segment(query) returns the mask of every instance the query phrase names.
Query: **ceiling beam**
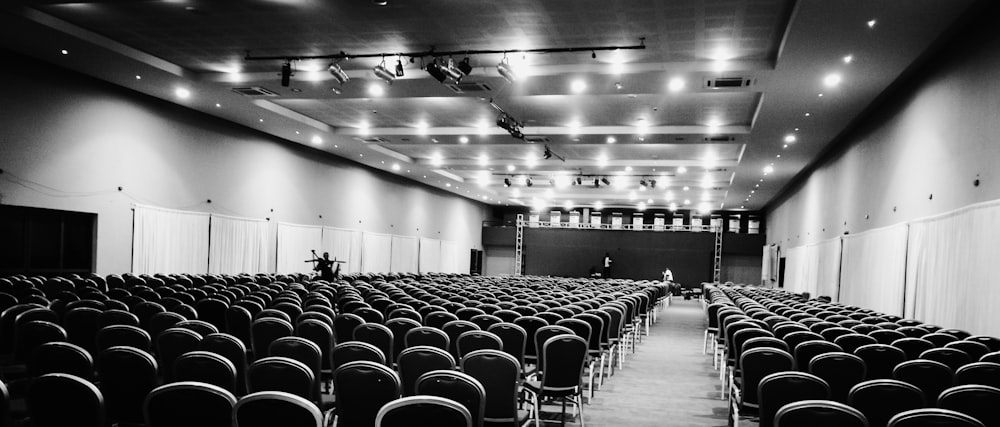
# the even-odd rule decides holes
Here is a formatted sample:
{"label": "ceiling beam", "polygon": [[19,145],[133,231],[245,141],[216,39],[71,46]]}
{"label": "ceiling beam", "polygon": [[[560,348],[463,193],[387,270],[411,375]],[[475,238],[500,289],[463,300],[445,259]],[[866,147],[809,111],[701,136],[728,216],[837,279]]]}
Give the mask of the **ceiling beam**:
{"label": "ceiling beam", "polygon": [[[710,127],[712,126],[688,125],[686,126],[650,126],[646,127],[632,126],[589,126],[574,128],[563,126],[529,126],[521,128],[523,133],[528,136],[537,135],[653,135],[719,135],[750,134],[751,126],[742,125]],[[372,136],[423,136],[446,135],[508,135],[507,131],[495,126],[490,126],[485,128],[475,127],[433,127],[423,128],[401,127],[377,128],[335,128],[334,133],[339,135],[367,137]]]}

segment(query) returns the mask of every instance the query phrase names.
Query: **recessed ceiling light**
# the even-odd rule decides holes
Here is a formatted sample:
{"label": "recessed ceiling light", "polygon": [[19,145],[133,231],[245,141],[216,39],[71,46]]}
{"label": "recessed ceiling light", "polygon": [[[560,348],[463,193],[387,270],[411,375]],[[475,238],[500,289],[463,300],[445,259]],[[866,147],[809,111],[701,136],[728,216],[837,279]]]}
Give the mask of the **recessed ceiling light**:
{"label": "recessed ceiling light", "polygon": [[650,204],[652,204],[654,202],[653,199],[647,199],[647,203]]}
{"label": "recessed ceiling light", "polygon": [[690,189],[690,187],[689,186],[685,186],[681,189],[683,189],[683,191],[689,191]]}
{"label": "recessed ceiling light", "polygon": [[789,134],[784,137],[784,142],[788,143],[792,143],[796,142],[797,138],[796,136],[792,134]]}
{"label": "recessed ceiling light", "polygon": [[141,75],[136,75],[135,78],[137,80],[141,80],[142,76],[141,78]]}
{"label": "recessed ceiling light", "polygon": [[842,59],[845,64],[849,64],[854,60],[853,55],[847,55],[842,58]]}
{"label": "recessed ceiling light", "polygon": [[570,88],[571,92],[576,93],[581,93],[586,90],[587,86],[586,82],[580,79],[576,79],[571,82]]}
{"label": "recessed ceiling light", "polygon": [[823,97],[824,95],[823,93],[819,93],[818,96],[819,97]]}
{"label": "recessed ceiling light", "polygon": [[263,122],[265,120],[263,118],[259,118],[259,122]]}
{"label": "recessed ceiling light", "polygon": [[841,74],[836,73],[831,73],[824,77],[823,82],[825,86],[830,87],[836,87],[842,80]]}
{"label": "recessed ceiling light", "polygon": [[516,168],[513,164],[508,164],[506,168],[507,168],[507,171],[511,172],[517,169]]}
{"label": "recessed ceiling light", "polygon": [[446,187],[451,187],[451,184],[450,183],[446,183]]}
{"label": "recessed ceiling light", "polygon": [[217,108],[221,108],[221,104],[220,103],[216,103],[215,105]]}
{"label": "recessed ceiling light", "polygon": [[616,82],[615,85],[616,90],[621,90],[623,89],[623,85],[619,82]]}
{"label": "recessed ceiling light", "polygon": [[784,144],[783,147],[783,149],[786,149],[788,146],[788,144]]}
{"label": "recessed ceiling light", "polygon": [[625,169],[626,172],[630,172],[634,169],[630,166],[626,166]]}
{"label": "recessed ceiling light", "polygon": [[69,51],[65,49],[62,49],[61,52],[61,54],[66,55],[70,54],[69,53]]}
{"label": "recessed ceiling light", "polygon": [[677,92],[681,90],[685,87],[685,82],[682,78],[678,77],[674,77],[669,80],[668,85],[668,90],[672,92]]}
{"label": "recessed ceiling light", "polygon": [[318,135],[314,135],[311,139],[311,142],[316,145],[319,145],[323,143],[323,139],[319,136]]}
{"label": "recessed ceiling light", "polygon": [[763,171],[765,175],[773,172],[773,166],[768,165],[768,166],[765,167]]}
{"label": "recessed ceiling light", "polygon": [[397,163],[393,163],[391,167],[393,171],[399,171],[401,168],[399,164]]}
{"label": "recessed ceiling light", "polygon": [[683,202],[684,205],[690,205],[691,201],[689,199],[685,199]]}
{"label": "recessed ceiling light", "polygon": [[382,85],[375,83],[373,83],[368,86],[368,91],[369,95],[374,96],[382,96],[384,93],[384,89]]}
{"label": "recessed ceiling light", "polygon": [[616,142],[616,138],[612,136],[608,136],[606,139],[606,143],[611,144],[615,143]]}
{"label": "recessed ceiling light", "polygon": [[807,112],[803,115],[806,117],[810,117],[811,115],[811,113]]}
{"label": "recessed ceiling light", "polygon": [[683,174],[687,172],[687,168],[683,166],[679,167],[678,166],[677,173],[679,174]]}
{"label": "recessed ceiling light", "polygon": [[867,25],[870,29],[874,28],[877,23],[878,22],[874,19],[870,19],[872,20],[867,21]]}
{"label": "recessed ceiling light", "polygon": [[300,131],[295,131],[296,136],[297,135],[300,135]]}
{"label": "recessed ceiling light", "polygon": [[465,136],[461,136],[460,138],[459,136],[459,142],[463,144],[465,144],[469,142],[469,138]]}
{"label": "recessed ceiling light", "polygon": [[175,94],[178,98],[185,99],[189,98],[191,94],[189,90],[185,88],[176,88],[175,90]]}

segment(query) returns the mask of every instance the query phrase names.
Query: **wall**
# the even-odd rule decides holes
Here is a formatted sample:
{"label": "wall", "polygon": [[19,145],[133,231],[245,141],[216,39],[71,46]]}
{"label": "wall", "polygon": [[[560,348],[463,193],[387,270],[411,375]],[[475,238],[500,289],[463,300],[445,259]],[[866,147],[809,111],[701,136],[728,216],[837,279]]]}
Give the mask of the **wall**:
{"label": "wall", "polygon": [[962,30],[923,62],[910,79],[900,85],[899,90],[860,121],[859,126],[844,136],[843,147],[835,151],[810,174],[792,186],[786,196],[772,203],[767,213],[767,241],[788,248],[832,238],[846,232],[855,233],[948,211],[979,202],[1000,199],[1000,170],[995,166],[1000,157],[1000,80],[993,77],[1000,75],[1000,34],[994,26],[1000,16],[1000,6],[991,1],[986,8],[978,10],[971,22],[960,23]]}
{"label": "wall", "polygon": [[3,54],[20,66],[0,68],[0,81],[8,82],[0,115],[0,203],[98,213],[96,273],[104,274],[130,271],[133,202],[180,209],[282,221],[457,241],[459,271],[468,271],[470,248],[481,249],[481,225],[490,211],[487,206],[295,144],[253,130],[10,53]]}

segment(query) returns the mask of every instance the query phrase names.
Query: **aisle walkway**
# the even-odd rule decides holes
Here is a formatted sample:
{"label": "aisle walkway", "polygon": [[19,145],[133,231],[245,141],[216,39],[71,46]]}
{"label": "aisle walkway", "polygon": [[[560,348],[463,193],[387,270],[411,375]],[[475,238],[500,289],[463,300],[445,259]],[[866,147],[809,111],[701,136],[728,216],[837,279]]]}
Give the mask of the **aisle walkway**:
{"label": "aisle walkway", "polygon": [[678,297],[666,308],[659,312],[659,320],[633,354],[626,356],[625,368],[606,380],[603,389],[596,393],[593,403],[584,407],[586,426],[591,427],[621,427],[726,426],[727,402],[719,399],[718,372],[712,369],[710,356],[702,354],[701,348],[705,323],[701,302],[694,300],[686,301]]}

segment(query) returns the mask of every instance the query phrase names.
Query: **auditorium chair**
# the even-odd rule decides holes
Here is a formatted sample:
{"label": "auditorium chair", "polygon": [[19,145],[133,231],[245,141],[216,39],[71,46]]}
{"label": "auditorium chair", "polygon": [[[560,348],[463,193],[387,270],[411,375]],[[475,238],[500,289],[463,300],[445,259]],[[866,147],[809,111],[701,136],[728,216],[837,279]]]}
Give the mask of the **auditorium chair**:
{"label": "auditorium chair", "polygon": [[935,332],[943,333],[954,336],[959,340],[963,340],[970,337],[972,335],[968,332],[960,329],[954,328],[945,328]]}
{"label": "auditorium chair", "polygon": [[860,347],[871,344],[877,344],[876,340],[866,335],[853,333],[849,334],[846,334],[836,338],[833,342],[841,347],[845,352],[853,354]]}
{"label": "auditorium chair", "polygon": [[974,361],[968,354],[961,350],[953,348],[935,348],[922,352],[919,358],[940,362],[946,365],[954,371],[965,365],[973,362]]}
{"label": "auditorium chair", "polygon": [[166,312],[164,306],[159,303],[150,301],[141,301],[131,308],[131,312],[136,315],[139,320],[139,326],[146,331],[150,331],[150,321],[155,314],[159,313]]}
{"label": "auditorium chair", "polygon": [[429,346],[441,349],[447,351],[452,347],[451,340],[448,334],[441,330],[433,327],[424,326],[420,326],[409,330],[403,338],[405,348],[409,348],[417,346]]}
{"label": "auditorium chair", "polygon": [[788,371],[769,374],[761,380],[758,386],[759,402],[759,427],[770,427],[774,426],[775,417],[778,411],[786,404],[802,400],[828,400],[830,396],[830,389],[826,382],[818,377],[804,372]]}
{"label": "auditorium chair", "polygon": [[561,334],[547,339],[541,346],[541,364],[545,368],[539,375],[537,380],[530,380],[523,382],[524,390],[532,396],[532,406],[536,425],[540,425],[541,404],[546,398],[559,399],[563,402],[562,419],[565,423],[565,404],[568,400],[579,412],[580,425],[584,425],[584,418],[582,398],[583,393],[581,379],[588,351],[588,341],[574,334]]}
{"label": "auditorium chair", "polygon": [[230,391],[218,386],[194,381],[186,381],[163,385],[152,390],[144,401],[144,416],[146,427],[227,427],[232,425],[233,409],[237,401],[235,397]]}
{"label": "auditorium chair", "polygon": [[995,352],[1000,351],[1000,338],[990,336],[980,335],[975,335],[977,336],[972,336],[965,339],[967,341],[971,341],[980,343],[986,346],[989,350],[989,352]]}
{"label": "auditorium chair", "polygon": [[35,349],[46,343],[53,342],[63,342],[67,341],[67,334],[63,328],[57,324],[49,321],[39,320],[32,320],[17,324],[15,331],[14,350],[14,362],[18,364],[24,364]]}
{"label": "auditorium chair", "polygon": [[186,353],[175,359],[173,370],[174,374],[174,382],[198,382],[212,385],[235,395],[237,391],[236,385],[237,379],[236,367],[232,362],[223,356],[212,352],[199,350]]}
{"label": "auditorium chair", "polygon": [[960,367],[955,372],[955,385],[970,385],[977,384],[1000,388],[1000,364],[993,362],[973,362]]}
{"label": "auditorium chair", "polygon": [[[105,403],[102,392],[89,381],[69,374],[54,373],[41,376],[33,380],[28,388],[25,400],[31,427],[107,427]],[[6,389],[0,382],[0,393],[4,401],[0,403],[0,422],[5,422],[7,415]]]}
{"label": "auditorium chair", "polygon": [[254,359],[266,357],[268,349],[271,343],[276,340],[284,337],[293,336],[293,326],[286,320],[269,317],[262,317],[252,322],[251,329],[251,349]]}
{"label": "auditorium chair", "polygon": [[905,335],[897,331],[889,329],[881,329],[868,333],[868,335],[875,339],[880,344],[891,345],[894,341],[905,338],[907,337]]}
{"label": "auditorium chair", "polygon": [[826,381],[831,391],[831,400],[841,403],[847,403],[848,394],[854,386],[864,381],[866,377],[866,369],[864,361],[855,355],[843,352],[830,352],[812,357],[808,365],[808,372]]}
{"label": "auditorium chair", "polygon": [[920,388],[928,402],[932,403],[940,393],[954,384],[954,371],[950,368],[942,363],[929,360],[918,359],[900,363],[893,369],[893,378],[913,385]]}
{"label": "auditorium chair", "polygon": [[323,415],[315,404],[294,394],[272,391],[264,391],[245,396],[238,400],[232,411],[232,427],[272,427],[276,426],[303,427],[323,427],[327,425]]}
{"label": "auditorium chair", "polygon": [[387,365],[391,367],[394,362],[392,358],[395,346],[394,342],[395,338],[392,331],[384,325],[377,323],[365,323],[356,327],[353,332],[353,336],[356,341],[368,343],[380,349],[384,355],[388,356]]}
{"label": "auditorium chair", "polygon": [[885,379],[892,378],[892,373],[895,366],[902,362],[906,361],[906,354],[898,348],[883,344],[870,344],[859,347],[853,353],[865,361],[867,375],[866,379]]}
{"label": "auditorium chair", "polygon": [[246,371],[248,366],[247,355],[247,350],[243,342],[232,335],[223,333],[205,335],[200,343],[199,350],[203,351],[212,352],[225,358],[233,365],[236,372],[236,387],[234,393],[237,397],[246,394]]}
{"label": "auditorium chair", "polygon": [[173,368],[175,360],[183,354],[199,349],[203,336],[189,329],[173,327],[160,333],[157,342],[157,353],[160,364],[160,370],[165,380],[169,382],[173,381]]}
{"label": "auditorium chair", "polygon": [[503,350],[503,341],[496,335],[490,332],[483,330],[474,330],[464,332],[458,336],[456,345],[459,361],[464,355],[476,350],[486,349]]}
{"label": "auditorium chair", "polygon": [[449,337],[449,345],[448,350],[456,360],[459,358],[457,348],[457,340],[458,336],[465,332],[475,330],[480,330],[479,326],[467,320],[463,320],[461,319],[448,322],[440,329]]}
{"label": "auditorium chair", "polygon": [[888,427],[984,427],[983,423],[970,416],[958,412],[945,409],[933,408],[926,408],[907,411],[897,414],[889,421]]}
{"label": "auditorium chair", "polygon": [[339,344],[353,340],[353,332],[354,328],[361,324],[365,323],[364,319],[354,314],[348,313],[341,313],[334,318],[334,332],[335,342]]}
{"label": "auditorium chair", "polygon": [[399,399],[389,402],[379,409],[375,419],[374,427],[473,427],[472,417],[467,409],[459,403],[449,399],[433,396],[414,396]]}
{"label": "auditorium chair", "polygon": [[208,323],[214,326],[218,332],[222,331],[229,332],[227,325],[227,316],[228,310],[232,301],[225,301],[213,297],[209,297],[196,302],[194,306],[199,315],[199,319]]}
{"label": "auditorium chair", "polygon": [[518,398],[520,383],[521,366],[515,358],[505,352],[501,352],[493,350],[478,350],[465,355],[460,363],[460,367],[463,372],[476,379],[483,386],[486,393],[486,398],[484,412],[484,421],[493,424],[506,424],[512,426],[520,426],[528,419],[528,412],[518,410]]}
{"label": "auditorium chair", "polygon": [[779,409],[775,417],[775,427],[799,427],[803,426],[816,427],[869,427],[867,420],[861,412],[842,403],[826,400],[804,400],[793,402],[785,405]]}
{"label": "auditorium chair", "polygon": [[[96,339],[97,333],[100,329],[97,319],[101,312],[100,309],[83,306],[78,306],[73,308],[68,309],[64,315],[62,324],[67,334],[67,340],[92,354],[96,354]],[[4,333],[0,331],[0,336]]]}
{"label": "auditorium chair", "polygon": [[908,410],[922,408],[927,401],[919,388],[906,382],[889,379],[878,379],[862,382],[852,388],[848,395],[848,405],[862,412],[868,420],[870,427],[885,427],[894,415]]}
{"label": "auditorium chair", "polygon": [[781,349],[769,347],[757,347],[744,350],[741,355],[741,362],[742,370],[740,374],[740,381],[732,381],[729,391],[728,389],[730,417],[734,425],[738,425],[741,412],[743,408],[758,409],[760,403],[758,389],[761,380],[771,374],[781,372],[790,371],[794,366],[794,359],[789,353]]}
{"label": "auditorium chair", "polygon": [[929,331],[919,326],[903,326],[896,330],[906,336],[912,338],[920,338],[930,333]]}
{"label": "auditorium chair", "polygon": [[385,317],[382,313],[375,309],[370,307],[361,307],[350,312],[362,318],[365,323],[373,323],[380,324],[384,323]]}
{"label": "auditorium chair", "polygon": [[989,353],[990,349],[984,344],[979,342],[966,340],[960,340],[946,344],[943,348],[951,348],[963,351],[969,356],[972,361],[977,361],[985,355]]}
{"label": "auditorium chair", "polygon": [[416,346],[414,347],[409,347],[401,353],[397,362],[397,368],[402,387],[401,391],[404,396],[410,396],[415,394],[415,385],[418,378],[425,373],[436,370],[454,369],[456,365],[455,359],[446,351],[437,347],[425,346]]}
{"label": "auditorium chair", "polygon": [[808,372],[810,363],[814,357],[827,353],[841,352],[842,348],[833,343],[823,340],[813,340],[800,343],[793,349],[793,356],[796,362],[796,369],[802,372]]}
{"label": "auditorium chair", "polygon": [[140,325],[138,317],[127,311],[120,309],[109,309],[102,312],[98,317],[98,327],[104,327],[114,325],[125,325],[139,327]]}
{"label": "auditorium chair", "polygon": [[285,357],[299,362],[308,367],[312,374],[313,382],[312,380],[313,388],[312,393],[307,397],[319,405],[321,404],[320,389],[320,381],[322,365],[322,352],[318,345],[304,338],[291,336],[279,338],[270,344],[268,351],[269,357]]}
{"label": "auditorium chair", "polygon": [[502,351],[514,357],[518,362],[519,367],[524,364],[525,355],[527,340],[527,333],[523,328],[515,324],[506,322],[500,322],[489,327],[488,332],[492,333],[498,337],[502,343]]}
{"label": "auditorium chair", "polygon": [[936,347],[935,345],[929,341],[919,338],[907,337],[895,341],[890,344],[892,346],[903,350],[908,360],[915,360],[925,351]]}
{"label": "auditorium chair", "polygon": [[261,391],[280,391],[296,395],[305,399],[312,401],[316,386],[313,371],[310,367],[303,363],[290,358],[278,356],[271,356],[258,359],[249,366],[247,372],[247,388],[249,393],[255,393]]}
{"label": "auditorium chair", "polygon": [[142,411],[144,398],[158,384],[157,363],[153,356],[146,352],[135,348],[122,346],[109,348],[99,353],[97,359],[97,375],[107,410],[108,420],[123,425],[141,424],[144,420]]}
{"label": "auditorium chair", "polygon": [[400,397],[401,391],[400,377],[385,365],[366,361],[354,361],[335,368],[333,379],[337,405],[335,410],[336,418],[336,426],[341,427],[365,427],[375,425],[376,418],[383,405]]}
{"label": "auditorium chair", "polygon": [[196,319],[189,319],[177,323],[172,327],[187,329],[197,333],[202,336],[214,333],[218,333],[221,331],[212,324],[202,320]]}
{"label": "auditorium chair", "polygon": [[1000,426],[1000,413],[997,409],[1000,405],[1000,388],[983,385],[959,385],[943,391],[939,396],[936,407],[951,410],[965,414],[975,418],[986,426]]}
{"label": "auditorium chair", "polygon": [[415,387],[416,395],[425,396],[434,396],[452,400],[462,405],[470,415],[472,427],[483,427],[486,399],[486,390],[480,382],[468,374],[452,370],[438,370],[425,373],[418,378]]}
{"label": "auditorium chair", "polygon": [[547,321],[536,316],[523,316],[516,319],[513,323],[518,326],[524,329],[526,335],[524,363],[521,368],[526,370],[528,364],[537,366],[538,362],[538,357],[537,344],[535,340],[535,333],[541,328],[550,324]]}
{"label": "auditorium chair", "polygon": [[96,346],[95,350],[99,352],[111,347],[118,346],[127,346],[137,348],[144,351],[150,352],[152,343],[149,333],[139,327],[126,325],[112,325],[101,328],[98,332],[96,338]]}
{"label": "auditorium chair", "polygon": [[91,354],[79,346],[66,342],[48,342],[37,347],[27,362],[27,374],[32,378],[52,373],[69,374],[91,382],[94,378],[94,363]]}

